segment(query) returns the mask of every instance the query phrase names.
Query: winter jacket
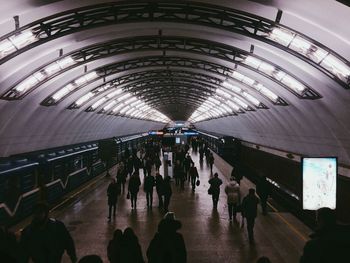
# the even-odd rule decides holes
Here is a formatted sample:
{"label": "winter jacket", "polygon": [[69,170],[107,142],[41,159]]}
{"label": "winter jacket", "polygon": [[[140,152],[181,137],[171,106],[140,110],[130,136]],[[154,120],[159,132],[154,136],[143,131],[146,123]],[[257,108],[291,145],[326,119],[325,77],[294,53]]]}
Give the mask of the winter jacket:
{"label": "winter jacket", "polygon": [[238,204],[240,201],[240,188],[237,182],[233,181],[230,181],[225,187],[225,192],[227,196],[227,203],[230,204]]}

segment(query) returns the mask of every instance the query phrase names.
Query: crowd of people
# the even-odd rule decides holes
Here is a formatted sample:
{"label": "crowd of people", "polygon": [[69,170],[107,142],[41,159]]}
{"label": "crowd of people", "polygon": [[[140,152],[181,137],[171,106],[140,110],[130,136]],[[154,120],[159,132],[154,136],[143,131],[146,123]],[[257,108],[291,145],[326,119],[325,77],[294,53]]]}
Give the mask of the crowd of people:
{"label": "crowd of people", "polygon": [[[160,157],[160,144],[151,143],[138,151],[125,152],[125,158],[119,163],[116,176],[112,178],[107,188],[108,204],[108,222],[116,217],[116,210],[118,199],[122,196],[130,200],[132,210],[137,209],[137,200],[139,191],[142,184],[139,170],[143,169],[143,190],[146,195],[147,209],[153,209],[153,193],[155,187],[158,198],[158,208],[164,211],[165,215],[158,225],[158,229],[147,248],[145,261],[138,238],[132,228],[128,227],[123,231],[119,229],[115,230],[107,248],[107,256],[110,263],[145,262],[155,263],[168,262],[187,262],[187,254],[184,237],[177,231],[181,228],[181,222],[175,218],[175,214],[168,211],[172,194],[172,177],[179,192],[186,187],[186,180],[194,193],[200,182],[200,176],[194,162],[189,154],[189,144],[174,150],[173,176],[161,176],[160,169],[162,163]],[[61,262],[63,255],[66,251],[72,263],[78,261],[73,239],[62,221],[49,218],[49,207],[44,203],[39,203],[34,207],[32,223],[24,228],[18,243],[15,236],[4,227],[0,227],[0,252],[1,262],[23,262],[48,263]],[[239,224],[237,215],[241,214],[242,221],[240,223],[242,227],[246,223],[249,242],[254,245],[254,230],[255,220],[258,214],[258,205],[261,205],[262,214],[267,216],[267,201],[271,191],[265,175],[261,174],[260,179],[256,184],[256,189],[250,188],[248,193],[243,197],[241,186],[242,174],[233,168],[229,181],[224,186],[229,220]],[[348,247],[350,229],[336,224],[334,211],[324,207],[318,211],[318,227],[305,246],[300,262],[344,262],[342,261],[330,261],[335,258],[339,259],[346,254],[343,246]],[[210,170],[210,175],[208,193],[212,197],[213,209],[217,209],[223,181],[217,172],[213,173],[214,156],[206,145],[199,140],[193,140],[192,145],[192,150],[199,153],[199,161],[203,162],[204,156]],[[97,255],[88,255],[81,258],[78,262],[85,263],[99,263],[104,261]],[[257,262],[264,263],[271,262],[267,257],[260,257]]]}

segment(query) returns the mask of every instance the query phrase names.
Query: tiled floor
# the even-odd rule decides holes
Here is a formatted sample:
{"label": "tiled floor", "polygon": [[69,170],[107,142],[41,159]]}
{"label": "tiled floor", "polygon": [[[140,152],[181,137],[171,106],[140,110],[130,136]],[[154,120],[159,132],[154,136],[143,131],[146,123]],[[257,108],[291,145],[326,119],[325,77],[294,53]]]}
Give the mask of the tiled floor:
{"label": "tiled floor", "polygon": [[[297,262],[305,242],[305,238],[310,231],[290,214],[272,212],[265,216],[259,215],[256,221],[255,234],[256,242],[254,246],[248,244],[246,228],[240,228],[239,224],[230,222],[228,218],[225,192],[223,191],[225,183],[229,180],[219,172],[218,167],[214,166],[214,172],[218,171],[221,178],[224,182],[221,191],[219,205],[217,211],[212,209],[211,197],[207,193],[210,172],[205,162],[200,166],[198,154],[192,153],[192,157],[196,164],[200,175],[201,184],[193,194],[187,182],[185,190],[180,190],[173,184],[173,194],[170,205],[170,210],[175,212],[177,219],[181,220],[183,225],[181,231],[186,243],[188,255],[188,262],[255,262],[259,256],[268,256],[274,263]],[[107,263],[106,248],[115,228],[124,229],[129,226],[133,228],[139,239],[144,254],[157,228],[157,224],[165,214],[156,207],[157,201],[156,193],[154,191],[154,206],[153,210],[147,210],[145,195],[142,189],[139,194],[137,210],[131,210],[130,204],[125,195],[118,200],[117,217],[108,224],[107,219],[107,202],[106,189],[109,182],[106,178],[104,183],[94,188],[71,205],[55,212],[54,216],[63,221],[69,229],[74,239],[79,257],[88,254],[99,254]],[[243,179],[241,189],[245,196],[251,183]],[[223,164],[217,158],[217,164]],[[64,262],[69,262],[66,257]],[[141,170],[141,180],[143,175]]]}

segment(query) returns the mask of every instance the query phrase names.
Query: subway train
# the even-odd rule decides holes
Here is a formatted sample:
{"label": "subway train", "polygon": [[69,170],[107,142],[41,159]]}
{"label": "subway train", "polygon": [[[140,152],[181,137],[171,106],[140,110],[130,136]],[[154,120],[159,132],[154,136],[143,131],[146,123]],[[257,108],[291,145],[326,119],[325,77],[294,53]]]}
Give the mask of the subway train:
{"label": "subway train", "polygon": [[[200,136],[204,142],[215,152],[226,161],[232,165],[236,171],[256,184],[259,180],[261,176],[265,175],[270,185],[271,192],[270,207],[279,211],[290,211],[306,224],[312,227],[315,225],[316,216],[314,211],[307,210],[303,210],[302,205],[302,180],[301,157],[300,155],[258,145],[237,139],[237,138],[208,133],[199,131]],[[349,223],[350,213],[348,207],[348,200],[350,200],[350,194],[347,190],[350,186],[350,179],[338,173],[337,180],[337,200],[336,209],[338,222]]]}
{"label": "subway train", "polygon": [[[98,141],[62,147],[8,157],[0,160],[0,225],[11,225],[30,215],[32,210],[33,205],[39,201],[45,201],[52,206],[60,201],[64,195],[80,186],[84,183],[101,174],[105,169],[105,163],[101,161],[99,154]],[[113,160],[112,165],[119,161],[123,156],[127,149],[131,153],[133,149],[139,149],[148,138],[148,134],[138,134],[125,137],[113,138],[116,143],[116,156]]]}

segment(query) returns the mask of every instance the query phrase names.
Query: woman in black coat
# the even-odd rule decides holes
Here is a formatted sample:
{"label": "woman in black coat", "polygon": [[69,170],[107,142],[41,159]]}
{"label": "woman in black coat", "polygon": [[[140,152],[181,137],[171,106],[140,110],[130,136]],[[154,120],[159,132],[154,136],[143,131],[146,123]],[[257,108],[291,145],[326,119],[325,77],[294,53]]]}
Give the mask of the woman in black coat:
{"label": "woman in black coat", "polygon": [[130,194],[131,203],[131,207],[136,209],[137,196],[139,191],[139,186],[140,188],[141,182],[139,176],[137,173],[135,173],[130,177],[128,186],[128,190]]}

